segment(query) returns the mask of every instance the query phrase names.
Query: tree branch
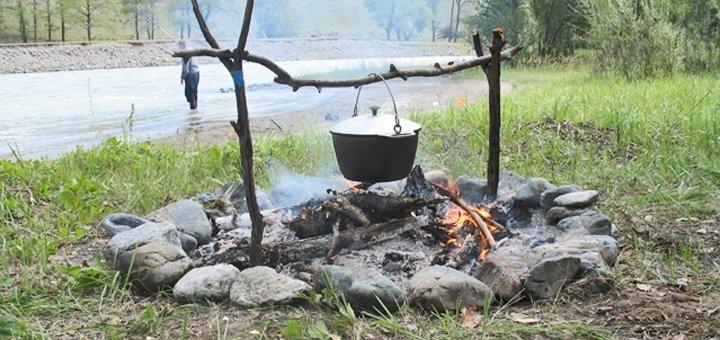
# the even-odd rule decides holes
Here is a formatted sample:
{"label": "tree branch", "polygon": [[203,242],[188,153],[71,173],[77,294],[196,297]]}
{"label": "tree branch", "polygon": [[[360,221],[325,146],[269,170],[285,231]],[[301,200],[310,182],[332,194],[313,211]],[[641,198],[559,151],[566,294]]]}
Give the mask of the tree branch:
{"label": "tree branch", "polygon": [[[206,23],[199,6],[197,0],[191,0],[194,14],[205,39],[210,46],[214,49],[220,49],[220,46],[217,41],[213,35],[210,31]],[[229,71],[232,65],[232,59],[231,61],[232,54],[227,56],[216,56]],[[189,57],[193,55],[188,55]]]}
{"label": "tree branch", "polygon": [[[355,87],[369,84],[381,81],[381,79],[373,75],[360,78],[341,80],[332,80],[310,79],[295,78],[276,63],[264,57],[247,53],[243,57],[244,60],[262,65],[272,72],[276,74],[275,82],[279,84],[291,86],[295,92],[302,87],[310,86],[320,89],[327,87]],[[381,74],[386,80],[397,78],[401,78],[405,80],[411,77],[433,77],[456,72],[476,67],[489,65],[491,61],[491,55],[484,55],[484,56],[462,63],[458,63],[448,66],[442,66],[437,62],[432,69],[421,69],[402,71],[391,65],[389,71]],[[233,55],[233,51],[216,49],[197,49],[193,50],[175,52],[173,56],[177,57],[196,56],[208,56],[220,58]],[[501,52],[500,56],[502,60],[509,60],[523,48],[522,46],[513,46]]]}

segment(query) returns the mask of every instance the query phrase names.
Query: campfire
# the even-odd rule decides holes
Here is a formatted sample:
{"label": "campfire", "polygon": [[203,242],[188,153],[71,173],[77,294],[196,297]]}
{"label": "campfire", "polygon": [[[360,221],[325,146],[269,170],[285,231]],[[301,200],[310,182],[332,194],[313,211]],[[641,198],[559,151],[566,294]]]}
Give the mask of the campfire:
{"label": "campfire", "polygon": [[[592,208],[598,193],[571,185],[557,187],[542,179],[525,179],[509,172],[502,172],[497,198],[485,199],[483,181],[465,176],[458,177],[453,184],[449,179],[429,180],[417,165],[405,180],[379,184],[333,180],[322,182],[323,192],[308,200],[282,205],[278,197],[301,196],[297,191],[306,186],[298,183],[283,190],[281,186],[259,194],[265,208],[262,214],[266,226],[262,247],[262,265],[303,287],[324,287],[327,271],[344,269],[347,275],[370,275],[390,282],[378,285],[397,287],[396,292],[408,291],[408,302],[427,307],[452,308],[450,301],[463,297],[470,306],[475,302],[467,296],[491,294],[500,300],[509,301],[524,297],[543,298],[553,296],[564,286],[581,277],[600,277],[612,264],[617,253],[617,242],[611,237],[612,221]],[[245,207],[242,184],[226,186],[214,194],[206,194],[184,204],[197,204],[213,230],[208,240],[195,239],[195,244],[182,244],[188,266],[200,269],[219,267],[244,271],[254,269],[250,262],[250,219]],[[114,260],[123,257],[117,238],[137,230],[139,237],[149,237],[147,231],[140,231],[148,220],[140,218],[136,222],[122,214],[106,218],[105,227],[118,234],[110,241],[109,261],[119,270],[128,271]],[[440,303],[424,303],[431,293],[434,280],[445,280],[447,275],[466,281]],[[171,205],[147,217],[153,220],[176,224],[180,241],[188,234]],[[175,286],[181,300],[198,301],[183,294],[185,277]],[[398,293],[392,299],[406,300],[405,295]],[[352,279],[345,278],[335,283],[341,285]],[[463,292],[473,286],[476,293]],[[127,226],[109,228],[115,223]],[[437,283],[449,288],[452,283]],[[369,277],[357,278],[364,283]],[[148,280],[143,276],[135,280]]]}

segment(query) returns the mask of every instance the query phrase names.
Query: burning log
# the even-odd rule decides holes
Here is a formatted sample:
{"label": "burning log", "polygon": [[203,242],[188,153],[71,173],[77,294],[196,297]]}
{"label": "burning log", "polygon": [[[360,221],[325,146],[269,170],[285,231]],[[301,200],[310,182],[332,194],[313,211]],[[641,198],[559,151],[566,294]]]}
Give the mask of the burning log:
{"label": "burning log", "polygon": [[[343,231],[339,231],[336,235],[325,235],[276,244],[263,244],[261,248],[262,258],[262,265],[274,267],[321,257],[332,258],[343,249],[355,250],[364,248],[393,239],[406,232],[428,226],[428,218],[419,218],[409,217],[407,218],[374,224],[363,228]],[[222,252],[213,254],[198,260],[202,266],[207,266],[224,263],[229,263],[241,269],[251,267],[250,258],[250,246],[245,239]]]}
{"label": "burning log", "polygon": [[[491,232],[486,225],[485,220],[481,215],[477,213],[475,209],[471,207],[466,203],[459,197],[450,191],[439,186],[433,184],[438,193],[449,198],[454,203],[459,207],[466,211],[481,231],[487,240],[489,248],[496,248],[496,242]],[[495,222],[497,225],[501,225],[499,223]]]}

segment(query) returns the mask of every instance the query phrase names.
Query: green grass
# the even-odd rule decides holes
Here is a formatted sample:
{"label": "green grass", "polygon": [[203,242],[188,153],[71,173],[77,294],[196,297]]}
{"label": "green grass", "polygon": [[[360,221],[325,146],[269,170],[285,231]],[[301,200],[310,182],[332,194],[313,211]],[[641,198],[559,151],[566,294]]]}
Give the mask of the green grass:
{"label": "green grass", "polygon": [[[720,292],[720,272],[713,253],[704,253],[703,235],[691,233],[707,220],[720,218],[720,91],[719,75],[686,75],[636,82],[592,75],[582,69],[505,69],[502,79],[512,82],[516,90],[503,96],[503,119],[501,167],[529,177],[542,176],[555,183],[574,183],[601,191],[600,209],[609,214],[619,226],[625,254],[616,266],[620,286],[637,278],[673,283],[679,278],[691,278],[689,292],[700,295]],[[0,161],[0,337],[39,338],[62,334],[124,338],[131,334],[161,334],[164,320],[178,325],[176,336],[213,319],[212,333],[223,334],[227,329],[220,316],[233,306],[176,306],[167,298],[137,296],[129,291],[124,279],[106,268],[100,260],[85,264],[51,260],[74,246],[104,235],[98,223],[105,214],[122,211],[142,215],[172,201],[215,189],[225,183],[239,179],[238,151],[235,142],[210,147],[196,146],[174,147],[151,143],[128,144],[114,138],[91,150],[78,150],[56,160]],[[492,318],[473,331],[461,327],[458,318],[451,315],[425,315],[405,308],[392,319],[358,318],[342,325],[334,324],[332,313],[315,313],[323,317],[292,318],[282,309],[268,312],[275,317],[261,318],[245,328],[229,330],[231,334],[244,334],[249,329],[259,329],[278,334],[288,326],[292,334],[314,332],[352,336],[368,331],[379,336],[473,338],[548,335],[563,337],[602,338],[629,331],[624,324],[592,325],[579,321],[558,320],[548,313],[540,324],[526,325],[513,322],[505,315],[508,307],[493,307]],[[484,177],[487,148],[487,105],[486,101],[412,117],[424,125],[417,162],[426,169],[445,168],[454,176],[465,174]],[[281,167],[300,173],[327,173],[333,158],[329,137],[320,131],[282,137],[255,136],[256,170],[260,186],[267,186],[272,170]],[[652,237],[636,236],[632,228],[641,223],[652,229]],[[233,311],[236,318],[258,318],[255,311]],[[717,316],[697,326],[711,329],[718,324]],[[644,215],[654,215],[655,223],[643,222]],[[707,228],[718,231],[717,222]]]}
{"label": "green grass", "polygon": [[[597,188],[603,192],[605,204],[612,207],[620,203],[619,199],[629,196],[634,206],[663,205],[678,209],[687,214],[697,213],[711,215],[720,213],[720,113],[720,95],[717,75],[697,76],[678,75],[670,78],[639,82],[628,82],[618,78],[600,77],[577,71],[512,70],[503,74],[506,81],[524,84],[519,91],[504,96],[502,103],[502,147],[501,168],[511,170],[525,176],[543,176],[556,183],[576,183],[589,188]],[[422,145],[423,157],[420,163],[449,168],[454,175],[468,173],[483,176],[487,151],[488,120],[485,102],[471,105],[463,109],[452,108],[445,112],[417,115],[416,119],[424,125]]]}

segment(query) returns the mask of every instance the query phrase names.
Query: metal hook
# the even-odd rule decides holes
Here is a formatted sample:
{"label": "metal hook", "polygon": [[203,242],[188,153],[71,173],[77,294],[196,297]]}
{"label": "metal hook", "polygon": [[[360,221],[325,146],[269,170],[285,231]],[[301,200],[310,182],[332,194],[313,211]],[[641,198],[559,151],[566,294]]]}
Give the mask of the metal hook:
{"label": "metal hook", "polygon": [[[390,88],[384,77],[380,74],[374,72],[367,75],[374,75],[381,79],[381,80],[385,85],[390,95],[393,104],[393,108],[395,113],[395,123],[394,130],[396,134],[400,134],[402,131],[402,127],[400,124],[396,103],[394,97]],[[355,106],[353,112],[353,117],[358,116],[358,106],[360,94],[362,89],[363,85],[360,85],[358,89],[358,94],[357,94]]]}

